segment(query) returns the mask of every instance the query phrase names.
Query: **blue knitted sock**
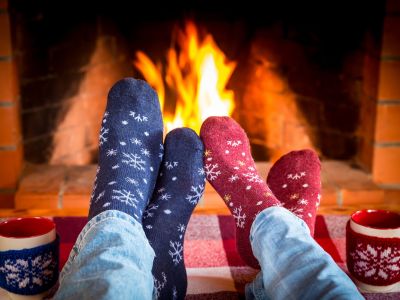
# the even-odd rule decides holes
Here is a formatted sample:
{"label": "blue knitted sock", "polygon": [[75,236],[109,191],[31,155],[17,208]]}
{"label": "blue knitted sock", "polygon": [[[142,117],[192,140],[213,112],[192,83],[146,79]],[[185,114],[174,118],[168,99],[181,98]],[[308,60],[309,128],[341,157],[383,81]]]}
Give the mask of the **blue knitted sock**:
{"label": "blue knitted sock", "polygon": [[143,211],[153,192],[163,153],[162,139],[163,131],[163,125],[158,98],[154,90],[145,82],[131,78],[127,78],[117,82],[111,89],[108,96],[108,101],[100,132],[99,143],[99,163],[90,204],[89,215],[89,220],[105,210],[119,210],[132,216],[141,224]]}
{"label": "blue knitted sock", "polygon": [[143,215],[143,227],[148,239],[156,254],[152,271],[154,279],[156,299],[185,299],[187,284],[187,277],[183,257],[183,247],[185,231],[190,217],[204,190],[205,180],[203,169],[203,145],[199,137],[193,130],[186,128],[181,128],[171,131],[165,138],[165,154],[151,202],[147,207]]}

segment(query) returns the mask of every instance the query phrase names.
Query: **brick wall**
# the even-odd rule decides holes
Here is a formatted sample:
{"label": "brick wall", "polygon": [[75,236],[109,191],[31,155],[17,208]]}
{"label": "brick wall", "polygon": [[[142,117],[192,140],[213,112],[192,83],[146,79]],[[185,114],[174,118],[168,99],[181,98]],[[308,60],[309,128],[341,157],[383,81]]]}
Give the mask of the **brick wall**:
{"label": "brick wall", "polygon": [[15,0],[10,2],[15,50],[15,58],[17,63],[20,81],[22,128],[25,158],[28,162],[37,163],[66,164],[87,164],[97,159],[97,141],[101,116],[104,111],[108,90],[115,81],[131,73],[131,63],[127,57],[125,47],[115,28],[90,10],[89,4],[78,9],[67,2],[57,3],[50,1],[25,1]]}
{"label": "brick wall", "polygon": [[8,208],[13,207],[14,195],[15,191],[22,168],[22,149],[20,127],[19,104],[19,94],[15,62],[15,58],[13,54],[10,25],[10,18],[8,10],[8,0],[0,0],[0,208]]}
{"label": "brick wall", "polygon": [[379,75],[377,103],[376,109],[377,113],[374,148],[373,153],[373,177],[376,182],[388,185],[400,185],[400,86],[399,82],[400,74],[400,1],[396,0],[388,0],[386,4],[386,13],[384,23],[382,50],[378,57],[379,69]]}

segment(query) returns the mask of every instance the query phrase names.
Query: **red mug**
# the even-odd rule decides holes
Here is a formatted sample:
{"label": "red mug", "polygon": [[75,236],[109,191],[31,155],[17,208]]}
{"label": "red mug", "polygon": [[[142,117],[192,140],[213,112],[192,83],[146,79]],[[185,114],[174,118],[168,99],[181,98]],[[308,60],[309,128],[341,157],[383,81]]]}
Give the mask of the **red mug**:
{"label": "red mug", "polygon": [[[46,254],[47,261],[43,262],[49,265],[49,259],[51,264],[47,269],[43,269],[43,266],[40,266],[44,272],[57,272],[56,276],[58,277],[58,244],[56,240],[56,227],[54,222],[48,218],[38,217],[22,218],[11,219],[0,223],[0,255],[9,256],[9,253],[19,253],[28,250],[45,248],[49,245],[53,245],[52,252],[43,252],[44,255],[36,257],[35,263],[40,264],[39,258],[43,258]],[[10,280],[10,288],[6,288],[0,289],[0,298],[8,296],[8,299],[17,300],[27,299],[31,300],[36,299],[42,299],[48,294],[48,290],[40,292],[36,294],[29,294],[29,286],[36,288],[35,284],[44,278],[40,278],[40,273],[36,273],[38,278],[28,277],[32,274],[32,270],[19,270],[18,268],[22,266],[25,259],[28,261],[31,257],[27,258],[22,257],[18,260],[21,262],[18,266],[18,261],[14,262],[6,258],[1,258],[0,269],[5,277],[6,282],[9,275]],[[13,289],[13,279],[16,275],[10,274],[14,271],[19,273],[15,274],[21,276],[26,276],[25,280],[17,286]],[[18,293],[18,287],[24,287],[23,292]],[[28,294],[24,293],[28,290]]]}
{"label": "red mug", "polygon": [[400,214],[391,211],[366,209],[358,211],[352,214],[346,228],[346,242],[347,264],[349,272],[359,288],[365,292],[390,292],[399,291],[400,285]]}

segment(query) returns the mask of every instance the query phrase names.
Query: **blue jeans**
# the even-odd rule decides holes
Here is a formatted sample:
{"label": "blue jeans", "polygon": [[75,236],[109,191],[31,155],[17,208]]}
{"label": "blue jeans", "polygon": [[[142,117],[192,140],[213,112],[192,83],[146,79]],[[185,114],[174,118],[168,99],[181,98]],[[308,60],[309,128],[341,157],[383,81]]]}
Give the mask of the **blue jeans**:
{"label": "blue jeans", "polygon": [[[284,208],[272,207],[265,210],[257,216],[252,226],[250,237],[254,254],[259,261],[262,269],[254,281],[246,286],[246,299],[363,299],[355,286],[349,278],[336,264],[332,259],[314,240],[310,235],[306,224]],[[154,299],[153,280],[151,273],[154,256],[154,252],[148,242],[140,224],[125,213],[110,210],[102,213],[92,219],[81,232],[60,277],[60,287],[54,299]]]}

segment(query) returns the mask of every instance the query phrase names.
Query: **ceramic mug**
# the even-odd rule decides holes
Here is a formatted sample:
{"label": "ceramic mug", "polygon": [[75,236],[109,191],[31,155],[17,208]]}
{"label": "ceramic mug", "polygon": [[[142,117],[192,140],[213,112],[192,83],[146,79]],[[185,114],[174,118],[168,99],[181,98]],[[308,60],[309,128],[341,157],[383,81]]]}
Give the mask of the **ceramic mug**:
{"label": "ceramic mug", "polygon": [[400,287],[400,214],[391,211],[366,209],[358,211],[352,214],[346,228],[346,242],[347,264],[349,272],[355,281],[360,290],[366,292],[391,292],[398,291]]}
{"label": "ceramic mug", "polygon": [[0,223],[0,287],[7,292],[8,297],[14,300],[37,299],[43,299],[57,282],[58,278],[58,257],[59,245],[54,222],[48,218],[37,217],[33,218],[20,218],[8,220]]}

